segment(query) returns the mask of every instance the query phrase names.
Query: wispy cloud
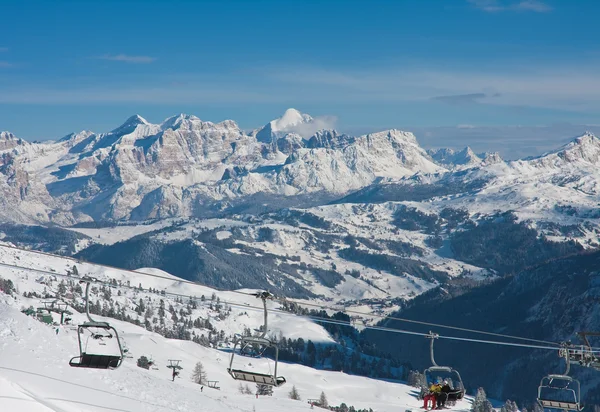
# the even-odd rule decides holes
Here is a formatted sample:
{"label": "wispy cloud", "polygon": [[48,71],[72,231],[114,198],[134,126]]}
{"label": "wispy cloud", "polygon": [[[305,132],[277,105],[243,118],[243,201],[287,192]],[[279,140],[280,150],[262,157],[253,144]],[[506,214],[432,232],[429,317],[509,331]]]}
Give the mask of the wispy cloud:
{"label": "wispy cloud", "polygon": [[131,63],[146,64],[154,62],[156,58],[148,56],[135,56],[123,54],[119,54],[113,55],[108,54],[102,56],[96,57],[96,59],[125,62],[127,63]]}
{"label": "wispy cloud", "polygon": [[14,83],[6,76],[0,77],[0,102],[22,104],[94,104],[103,103],[192,104],[218,103],[231,104],[278,104],[295,105],[320,103],[325,104],[375,104],[382,105],[407,103],[430,104],[437,102],[468,106],[490,105],[516,108],[548,109],[574,113],[588,114],[600,111],[600,76],[593,68],[597,66],[591,59],[587,65],[579,61],[565,66],[543,65],[513,68],[505,65],[495,70],[475,68],[461,69],[422,66],[410,67],[324,69],[297,65],[291,67],[279,66],[243,73],[223,73],[212,75],[185,75],[120,77],[107,80],[90,79],[78,82],[50,83]]}
{"label": "wispy cloud", "polygon": [[0,47],[0,52],[7,52],[9,51],[8,47]]}
{"label": "wispy cloud", "polygon": [[470,4],[479,9],[488,12],[515,11],[528,11],[542,13],[548,12],[552,10],[551,6],[538,0],[505,1],[497,0],[467,0]]}
{"label": "wispy cloud", "polygon": [[524,0],[515,5],[514,8],[518,10],[524,10],[538,12],[542,13],[551,11],[552,7],[540,1],[532,0]]}
{"label": "wispy cloud", "polygon": [[472,93],[470,94],[461,94],[455,95],[437,96],[432,98],[432,100],[440,101],[441,102],[451,104],[471,104],[478,103],[482,99],[483,99],[489,96],[484,93]]}
{"label": "wispy cloud", "polygon": [[6,61],[0,61],[0,68],[7,68],[14,67],[14,64],[11,63]]}

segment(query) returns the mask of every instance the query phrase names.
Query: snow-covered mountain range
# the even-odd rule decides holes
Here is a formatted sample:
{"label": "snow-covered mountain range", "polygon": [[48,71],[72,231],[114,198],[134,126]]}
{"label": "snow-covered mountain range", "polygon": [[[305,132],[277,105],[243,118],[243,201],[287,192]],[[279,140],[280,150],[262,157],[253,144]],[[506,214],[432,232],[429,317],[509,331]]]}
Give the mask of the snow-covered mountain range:
{"label": "snow-covered mountain range", "polygon": [[207,213],[207,209],[219,210],[238,199],[260,194],[287,197],[316,194],[336,196],[361,188],[379,178],[396,178],[420,172],[429,173],[445,171],[443,167],[435,164],[410,133],[393,130],[356,137],[340,135],[334,131],[321,131],[307,140],[291,130],[314,121],[311,117],[290,108],[282,117],[271,122],[261,129],[246,133],[234,122],[229,120],[216,124],[183,114],[169,118],[160,124],[151,124],[139,116],[133,116],[111,132],[98,134],[86,131],[69,135],[55,142],[27,143],[8,133],[2,134],[2,171],[4,203],[18,208],[4,208],[4,219],[23,222],[51,222],[64,225],[93,220],[142,220],[156,218],[197,216]]}
{"label": "snow-covered mountain range", "polygon": [[130,117],[119,127],[107,133],[78,132],[53,142],[29,143],[7,132],[0,134],[0,182],[2,193],[1,219],[5,221],[67,225],[90,221],[144,220],[173,217],[202,217],[234,213],[261,205],[265,211],[281,207],[318,205],[337,199],[372,185],[401,184],[421,185],[446,179],[484,182],[476,194],[495,192],[501,193],[500,210],[516,196],[531,202],[550,192],[562,203],[586,196],[597,196],[599,139],[590,134],[585,134],[557,151],[535,158],[506,163],[495,153],[474,154],[469,148],[456,152],[450,149],[427,151],[420,147],[413,133],[391,130],[359,136],[348,136],[332,130],[320,130],[307,137],[305,132],[316,126],[315,119],[290,108],[284,115],[261,128],[247,133],[231,120],[214,124],[190,115],[173,116],[160,124],[151,124],[138,115]]}

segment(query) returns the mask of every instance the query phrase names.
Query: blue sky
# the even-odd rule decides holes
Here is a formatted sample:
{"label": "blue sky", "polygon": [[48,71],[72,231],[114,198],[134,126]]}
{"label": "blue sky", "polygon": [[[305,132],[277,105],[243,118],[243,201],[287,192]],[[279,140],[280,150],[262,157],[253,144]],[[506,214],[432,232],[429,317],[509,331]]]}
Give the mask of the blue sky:
{"label": "blue sky", "polygon": [[551,125],[557,122],[597,124],[600,110],[600,40],[595,19],[600,13],[600,2],[582,0],[379,0],[179,1],[3,1],[0,40],[0,130],[9,130],[27,139],[56,138],[84,128],[100,132],[110,130],[135,112],[156,123],[177,112],[192,113],[205,120],[235,119],[243,128],[258,127],[292,107],[315,116],[337,116],[337,129],[352,131],[391,128],[419,128],[467,126]]}

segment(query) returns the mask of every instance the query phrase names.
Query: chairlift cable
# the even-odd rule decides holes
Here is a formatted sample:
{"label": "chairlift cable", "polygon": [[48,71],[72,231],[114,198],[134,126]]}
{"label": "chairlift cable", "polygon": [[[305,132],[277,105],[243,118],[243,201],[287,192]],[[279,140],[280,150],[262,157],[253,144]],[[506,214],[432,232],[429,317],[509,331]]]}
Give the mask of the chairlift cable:
{"label": "chairlift cable", "polygon": [[[472,333],[513,339],[533,342],[560,347],[560,343],[497,333],[433,323],[385,315],[369,314],[368,316],[375,317],[384,320],[392,320],[423,325],[432,327],[449,329]],[[157,274],[153,274],[126,269],[118,268],[113,266],[88,262],[68,257],[60,257],[73,260],[79,263],[84,263],[116,270],[121,271],[130,272],[138,275],[198,286],[209,288],[218,292],[233,293],[249,296],[254,296],[254,294],[235,290],[227,290],[215,287],[205,285],[201,283],[182,279],[177,279]],[[282,302],[290,302],[300,305],[324,309],[337,310],[326,305],[304,302],[296,299],[278,298],[273,298]],[[51,257],[58,257],[45,252],[33,251],[11,246],[3,246],[5,247],[27,252],[39,254]],[[340,312],[355,314],[364,316],[365,314],[359,311],[343,308]],[[40,272],[47,272],[39,269],[31,269]],[[1,262],[0,265],[10,265]],[[600,350],[600,348],[591,348],[596,349]]]}
{"label": "chairlift cable", "polygon": [[[472,329],[415,320],[385,315],[369,314],[369,316],[375,317],[384,320],[392,320],[423,325],[432,327],[449,329],[478,334],[493,336],[539,343],[560,347],[560,343],[548,341],[490,332]],[[254,296],[254,294],[235,290],[227,290],[215,287],[205,285],[201,283],[182,279],[177,279],[157,274],[153,274],[126,269],[118,268],[113,266],[88,262],[66,257],[79,263],[84,263],[116,270],[121,271],[130,272],[138,275],[198,286],[209,288],[219,292],[230,293],[234,293],[247,296]],[[307,306],[322,309],[337,310],[326,305],[311,303],[289,298],[279,298],[275,297],[275,299],[284,302],[291,302],[303,306]],[[4,246],[6,247],[22,251],[39,254],[51,257],[56,257],[58,256],[43,252],[27,250],[12,246]],[[344,308],[341,312],[359,315],[366,315],[359,311]],[[0,265],[8,265],[1,262]],[[32,270],[40,271],[37,268]]]}
{"label": "chairlift cable", "polygon": [[[518,347],[549,350],[557,350],[562,344],[554,342],[542,341],[533,339],[457,327],[388,316],[373,314],[369,314],[369,316],[411,323],[475,333],[538,342],[557,347],[524,344],[505,342],[439,335],[439,339],[444,339]],[[218,289],[195,282],[184,280],[175,280],[169,277],[100,265],[93,263],[88,264],[96,265],[133,273],[137,275],[159,278],[173,282],[180,282],[208,288],[221,292],[231,292],[248,296],[257,296],[253,293]],[[269,309],[273,312],[286,316],[304,317],[317,322],[353,327],[351,322],[329,319],[312,315],[300,315],[277,309]],[[57,273],[41,269],[26,267],[0,262],[0,266],[21,270],[31,271],[47,275],[61,277],[79,281],[81,277]],[[364,328],[386,332],[399,333],[426,337],[428,333],[417,332],[380,326],[371,326],[365,325]],[[90,280],[90,283],[111,287],[138,290],[136,286],[120,285],[115,285],[105,281],[101,281],[95,278]],[[316,307],[323,309],[338,310],[327,306],[274,297],[273,299],[282,302],[290,302],[302,305]],[[235,307],[263,311],[262,307],[239,303],[220,300],[220,303]],[[165,291],[165,295],[189,298],[193,296]],[[340,312],[366,315],[361,312],[343,308]],[[591,353],[600,353],[600,348],[592,347]],[[54,257],[57,256],[38,252],[33,253],[40,253]]]}
{"label": "chairlift cable", "polygon": [[[471,329],[440,324],[433,323],[402,318],[392,316],[373,314],[369,314],[365,316],[368,316],[376,317],[382,319],[392,320],[423,325],[432,327],[443,328],[473,333],[521,340],[542,343],[548,345],[554,345],[559,347],[560,343],[521,337],[517,336],[502,334]],[[322,305],[289,299],[285,299],[284,301],[291,302],[300,305],[309,306],[324,309],[336,310],[336,309]],[[344,309],[338,311],[350,314],[365,315],[365,314],[359,311],[344,308]]]}

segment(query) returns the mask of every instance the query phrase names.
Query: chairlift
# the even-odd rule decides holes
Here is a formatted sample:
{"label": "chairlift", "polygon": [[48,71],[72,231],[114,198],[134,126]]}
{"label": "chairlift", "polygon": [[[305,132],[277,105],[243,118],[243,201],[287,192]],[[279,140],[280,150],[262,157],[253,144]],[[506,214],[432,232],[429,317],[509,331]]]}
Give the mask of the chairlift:
{"label": "chairlift", "polygon": [[179,376],[180,372],[179,371],[183,369],[179,364],[182,360],[176,360],[168,359],[169,365],[166,367],[172,369],[172,380],[174,381],[177,376]]}
{"label": "chairlift", "polygon": [[553,374],[543,377],[539,385],[537,401],[543,408],[564,410],[565,411],[580,411],[585,408],[581,403],[581,387],[579,381],[569,376],[571,362],[569,345],[565,344],[559,351],[559,355],[565,358],[566,364],[566,370],[564,374]]}
{"label": "chairlift", "polygon": [[[266,302],[267,299],[272,299],[272,295],[268,292],[259,292],[254,295],[262,300],[264,309],[264,322],[261,335],[254,337],[246,337],[242,336],[235,341],[231,356],[229,368],[227,370],[233,379],[243,381],[251,382],[275,387],[279,387],[286,383],[286,379],[281,376],[277,376],[278,356],[279,352],[277,344],[266,338],[268,319],[268,312]],[[250,349],[256,353],[261,357],[268,348],[273,348],[275,352],[275,362],[273,374],[258,373],[250,371],[246,371],[241,369],[233,369],[233,364],[237,348],[240,348],[240,356],[245,350],[247,354]]]}
{"label": "chairlift", "polygon": [[431,332],[425,337],[431,340],[430,345],[430,354],[432,366],[424,370],[424,374],[428,386],[437,381],[447,380],[452,390],[452,391],[448,393],[448,400],[453,401],[462,399],[465,395],[465,388],[460,373],[451,367],[447,366],[440,366],[436,363],[434,355],[434,341],[439,338],[439,335]]}
{"label": "chairlift", "polygon": [[559,352],[559,356],[564,357],[572,364],[576,364],[585,367],[590,367],[597,370],[600,370],[600,355],[594,351],[588,339],[588,336],[600,337],[600,332],[577,332],[584,344],[577,347],[573,347],[565,345]]}
{"label": "chairlift", "polygon": [[[91,318],[89,311],[89,297],[90,279],[86,278],[79,283],[86,283],[86,313],[88,321],[78,326],[77,330],[78,336],[80,355],[72,358],[69,363],[70,366],[75,367],[103,369],[117,369],[121,364],[124,356],[120,340],[116,329],[106,322],[98,322]],[[107,346],[107,342],[111,343],[110,347],[114,349],[110,351],[100,350],[101,353],[93,352],[98,346]]]}

